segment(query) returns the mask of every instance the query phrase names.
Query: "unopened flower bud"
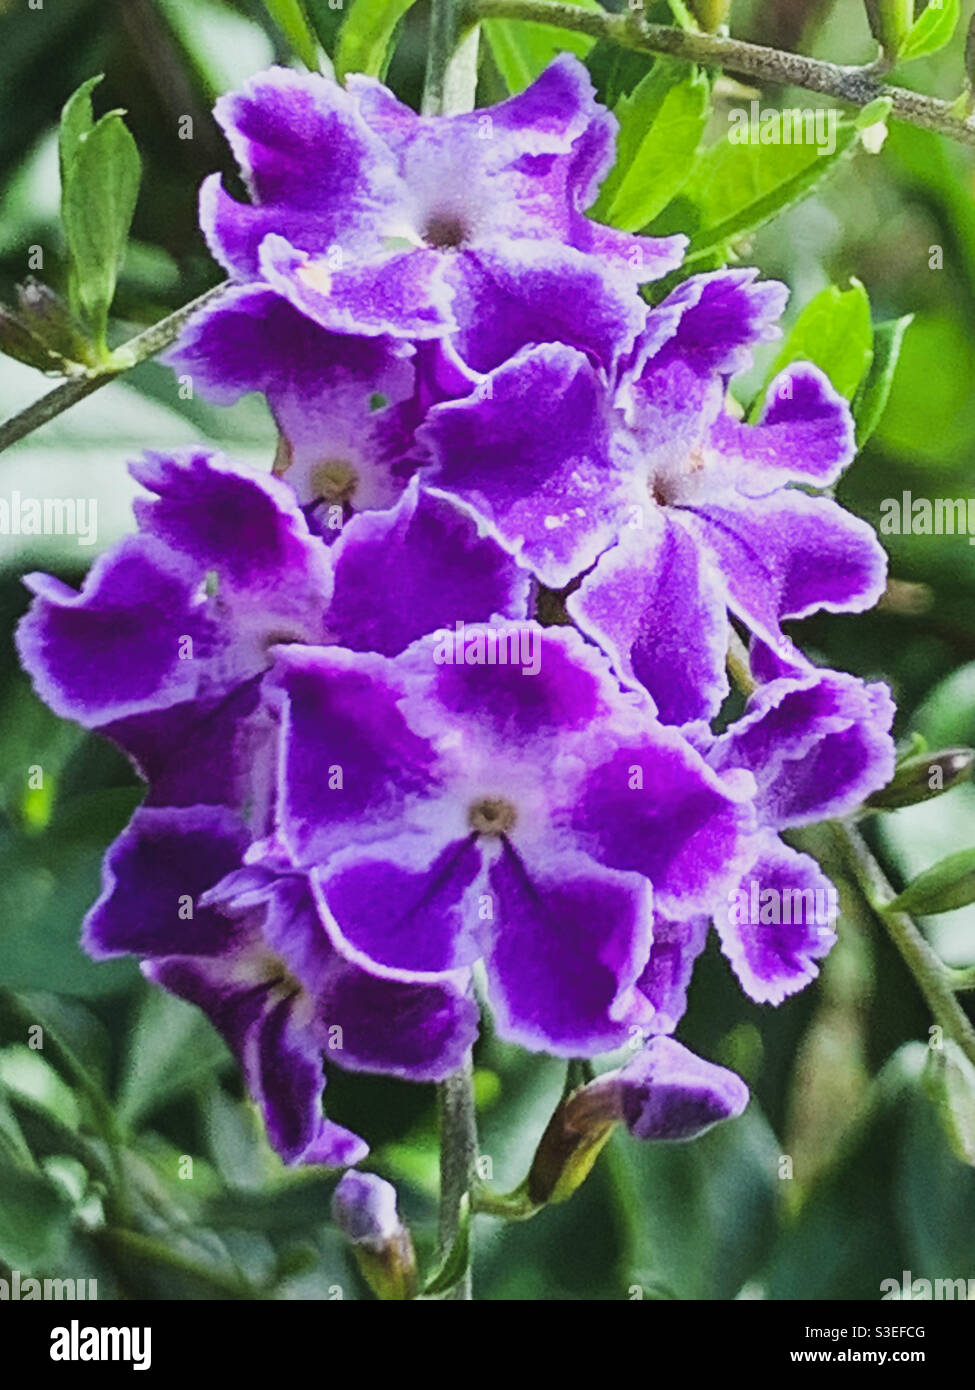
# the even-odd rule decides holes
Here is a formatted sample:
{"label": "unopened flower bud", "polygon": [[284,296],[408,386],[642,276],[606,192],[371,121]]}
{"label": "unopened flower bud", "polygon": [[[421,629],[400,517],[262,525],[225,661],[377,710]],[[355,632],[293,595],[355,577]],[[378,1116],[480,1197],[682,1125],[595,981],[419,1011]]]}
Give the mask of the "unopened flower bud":
{"label": "unopened flower bud", "polygon": [[696,1138],[721,1121],[741,1115],[749,1100],[748,1087],[734,1072],[706,1061],[670,1037],[657,1036],[617,1073],[622,1095],[623,1118],[632,1135],[642,1139],[681,1141]]}
{"label": "unopened flower bud", "polygon": [[893,810],[927,801],[943,794],[962,782],[970,779],[975,761],[975,749],[958,747],[934,752],[927,752],[910,757],[900,763],[891,782],[868,799],[866,806],[876,810]]}
{"label": "unopened flower bud", "polygon": [[365,1280],[380,1299],[388,1302],[413,1299],[417,1292],[417,1272],[415,1254],[410,1233],[398,1216],[396,1191],[392,1185],[373,1174],[350,1169],[344,1175],[333,1193],[332,1214],[336,1224],[351,1242],[354,1255]]}
{"label": "unopened flower bud", "polygon": [[700,25],[706,32],[715,32],[725,21],[731,8],[731,0],[689,0],[689,7]]}
{"label": "unopened flower bud", "polygon": [[920,915],[935,915],[955,910],[975,902],[975,850],[968,849],[948,856],[917,876],[890,905],[894,910]]}

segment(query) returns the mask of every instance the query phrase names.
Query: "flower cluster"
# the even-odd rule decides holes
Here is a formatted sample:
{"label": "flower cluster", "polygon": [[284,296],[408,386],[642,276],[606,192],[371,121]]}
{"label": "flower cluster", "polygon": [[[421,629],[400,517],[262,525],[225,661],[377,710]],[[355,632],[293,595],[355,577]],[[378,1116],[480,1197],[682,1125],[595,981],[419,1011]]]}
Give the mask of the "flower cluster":
{"label": "flower cluster", "polygon": [[[79,593],[45,574],[27,577],[36,598],[18,633],[20,657],[52,709],[116,741],[147,781],[146,801],[105,858],[103,892],[85,922],[92,954],[135,953],[149,978],[204,1009],[231,1045],[285,1160],[351,1165],[367,1151],[362,1140],[322,1116],[323,1063],[429,1081],[457,1069],[476,1036],[475,966],[499,1035],[532,1049],[577,1058],[645,1044],[609,1081],[612,1112],[642,1138],[683,1138],[745,1106],[744,1084],[673,1041],[711,921],[746,994],[772,1004],[806,985],[834,940],[833,925],[807,909],[828,886],[817,864],[779,839],[779,831],[850,810],[892,773],[891,704],[885,689],[813,667],[782,632],[783,620],[872,605],[884,585],[884,556],[871,531],[823,492],[853,457],[848,405],[813,365],[792,365],[771,384],[761,417],[749,424],[733,406],[728,383],[776,331],[785,291],[742,269],[689,277],[652,309],[640,287],[678,269],[685,243],[620,233],[585,216],[613,159],[615,128],[575,58],[562,56],[525,93],[490,109],[452,117],[419,117],[373,79],[332,80],[273,68],[217,105],[250,197],[239,203],[213,178],[201,190],[201,225],[232,286],[192,321],[170,360],[217,402],[262,391],[280,432],[273,473],[254,472],[204,448],[136,462],[138,531],[96,562]],[[750,632],[756,690],[737,723],[719,725],[732,619]]]}

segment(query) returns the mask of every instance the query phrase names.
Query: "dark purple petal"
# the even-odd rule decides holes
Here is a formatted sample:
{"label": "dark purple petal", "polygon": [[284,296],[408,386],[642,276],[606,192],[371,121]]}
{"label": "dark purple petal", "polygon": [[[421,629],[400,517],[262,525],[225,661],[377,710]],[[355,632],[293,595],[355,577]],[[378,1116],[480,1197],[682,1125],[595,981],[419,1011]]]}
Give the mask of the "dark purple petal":
{"label": "dark purple petal", "polygon": [[739,490],[746,494],[766,494],[791,481],[823,486],[836,480],[855,455],[855,435],[853,418],[847,401],[833,388],[826,375],[810,364],[803,363],[787,368],[769,385],[765,409],[757,424],[746,425],[722,413],[711,430],[710,445],[719,455],[721,468],[736,479]]}
{"label": "dark purple petal", "polygon": [[837,911],[836,890],[812,858],[791,849],[767,832],[758,859],[729,896],[727,910],[714,916],[723,949],[746,993],[757,1002],[778,1004],[788,996],[802,989],[818,974],[818,961],[828,953],[836,939],[834,928]]}
{"label": "dark purple petal", "polygon": [[661,1036],[653,1039],[619,1072],[618,1083],[621,1090],[624,1119],[634,1138],[657,1140],[689,1140],[698,1137],[720,1121],[736,1117],[744,1111],[749,1099],[748,1087],[735,1073],[701,1059],[673,1039]]}
{"label": "dark purple petal", "polygon": [[578,626],[605,651],[622,680],[648,690],[663,723],[678,724],[714,717],[727,693],[726,657],[728,644],[727,598],[720,577],[676,516],[661,509],[648,510],[641,527],[624,528],[619,545],[604,553],[565,607]]}
{"label": "dark purple petal", "polygon": [[282,232],[309,254],[354,244],[378,249],[404,194],[382,141],[370,131],[351,96],[336,83],[317,74],[305,74],[274,67],[218,101],[215,114],[226,133],[253,200],[253,206],[237,203],[221,189],[217,175],[207,181],[201,194],[201,224],[215,257],[232,273],[253,277],[258,270],[257,251],[268,232]]}
{"label": "dark purple petal", "polygon": [[587,773],[570,819],[581,846],[604,865],[640,872],[653,883],[655,907],[661,914],[677,917],[708,912],[720,901],[749,858],[754,813],[750,800],[754,785],[749,775],[718,778],[676,730],[647,721],[644,730]]}
{"label": "dark purple petal", "polygon": [[151,537],[130,537],[94,562],[79,593],[47,574],[27,574],[24,581],[37,597],[17,630],[18,653],[39,694],[54,711],[89,728],[193,698],[197,694],[203,663],[214,639],[191,568]]}
{"label": "dark purple petal", "polygon": [[489,962],[489,995],[498,1035],[532,1049],[563,1055],[591,1055],[621,1046],[650,1015],[635,986],[650,949],[651,893],[649,885],[637,875],[613,872],[579,854],[526,863],[506,844],[488,873],[494,900],[493,944]]}
{"label": "dark purple petal", "polygon": [[482,875],[482,853],[473,835],[443,843],[449,828],[445,826],[440,837],[404,839],[388,845],[382,843],[334,854],[326,867],[312,872],[322,917],[341,953],[387,979],[419,980],[468,967],[482,955],[486,927],[479,917],[475,888]]}
{"label": "dark purple petal", "polygon": [[[444,500],[420,493],[415,478],[397,504],[388,511],[364,513],[349,520],[332,551],[336,586],[328,616],[328,628],[338,642],[352,649],[394,655],[431,630],[487,620],[494,616],[522,618],[526,617],[529,578],[491,539],[479,538],[470,518]],[[381,599],[376,592],[376,575],[385,571],[395,580]]]}
{"label": "dark purple petal", "polygon": [[777,323],[789,295],[786,286],[774,281],[756,282],[757,269],[732,269],[689,277],[650,313],[643,343],[637,345],[636,360],[644,364],[644,384],[649,386],[651,376],[676,359],[682,359],[697,373],[717,373],[727,377],[749,369],[752,363],[754,345],[782,336]]}
{"label": "dark purple petal", "polygon": [[435,786],[433,748],[409,729],[399,705],[405,691],[402,673],[384,657],[336,648],[278,648],[276,666],[266,688],[280,710],[282,723],[278,823],[285,842],[299,864],[322,863],[334,851],[350,844],[374,841],[396,831],[412,799],[427,796]]}
{"label": "dark purple petal", "polygon": [[211,908],[200,906],[198,899],[222,877],[238,865],[249,838],[239,819],[225,808],[202,806],[173,809],[137,809],[129,826],[108,850],[103,865],[101,895],[86,917],[84,931],[85,948],[98,958],[127,952],[145,956],[213,954],[223,949],[235,936],[236,926]]}
{"label": "dark purple petal", "polygon": [[559,342],[586,353],[610,372],[619,357],[630,350],[646,318],[646,305],[630,286],[609,279],[598,259],[554,241],[500,240],[458,256],[448,275],[455,290],[454,311],[460,327],[455,342],[462,358],[479,372],[491,372],[528,345]]}

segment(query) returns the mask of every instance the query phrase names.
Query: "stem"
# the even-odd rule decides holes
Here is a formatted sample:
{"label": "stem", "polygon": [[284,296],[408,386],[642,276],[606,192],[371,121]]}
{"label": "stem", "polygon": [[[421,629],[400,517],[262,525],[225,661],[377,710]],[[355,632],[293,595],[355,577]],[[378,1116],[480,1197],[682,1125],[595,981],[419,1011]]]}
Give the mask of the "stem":
{"label": "stem", "polygon": [[521,19],[573,30],[641,51],[669,56],[711,67],[722,68],[767,83],[797,87],[826,95],[861,109],[880,96],[891,100],[893,117],[975,147],[975,119],[958,116],[952,103],[881,82],[882,65],[843,66],[722,36],[691,32],[675,27],[646,23],[639,12],[612,14],[554,0],[475,0],[474,10],[480,19],[497,18]]}
{"label": "stem", "polygon": [[228,285],[225,281],[182,307],[118,347],[111,355],[108,367],[93,374],[67,380],[29,406],[0,425],[0,453],[126,371],[154,356],[175,341],[188,319],[200,308],[222,293]]}
{"label": "stem", "polygon": [[975,1066],[975,1029],[955,996],[951,971],[943,963],[908,914],[889,908],[896,894],[859,832],[851,825],[834,822],[829,827],[836,843],[870,905],[881,920],[915,980],[935,1020],[962,1050]]}
{"label": "stem", "polygon": [[424,115],[449,115],[473,110],[475,96],[479,31],[476,19],[462,0],[432,0],[428,46],[427,65],[421,110]]}
{"label": "stem", "polygon": [[[460,1214],[462,1199],[471,1192],[474,1183],[477,1152],[477,1142],[472,1061],[469,1053],[465,1064],[439,1086],[440,1131],[441,1137],[440,1172],[440,1199],[437,1254],[440,1261],[445,1260],[453,1247],[460,1229]],[[468,1301],[472,1299],[471,1271],[469,1265],[464,1276],[446,1298],[453,1301]]]}

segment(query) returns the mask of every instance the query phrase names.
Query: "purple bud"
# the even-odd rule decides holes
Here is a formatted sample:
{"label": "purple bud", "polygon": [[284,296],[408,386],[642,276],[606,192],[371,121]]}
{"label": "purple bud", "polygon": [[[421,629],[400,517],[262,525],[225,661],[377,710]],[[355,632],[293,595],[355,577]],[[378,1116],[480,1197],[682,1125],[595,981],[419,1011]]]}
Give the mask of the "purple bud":
{"label": "purple bud", "polygon": [[697,1137],[718,1122],[740,1115],[749,1101],[748,1087],[735,1073],[699,1058],[672,1038],[660,1036],[655,1038],[617,1073],[624,1120],[631,1133],[637,1138],[659,1140],[687,1140]]}
{"label": "purple bud", "polygon": [[396,1190],[391,1184],[373,1174],[350,1169],[343,1176],[333,1194],[332,1213],[335,1223],[350,1241],[362,1274],[379,1298],[387,1301],[411,1299],[416,1295],[416,1264],[411,1235],[398,1216]]}

